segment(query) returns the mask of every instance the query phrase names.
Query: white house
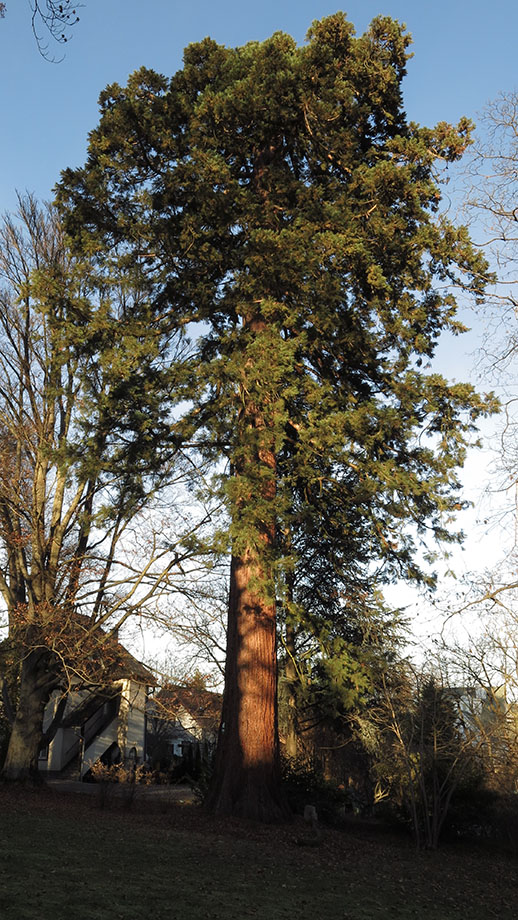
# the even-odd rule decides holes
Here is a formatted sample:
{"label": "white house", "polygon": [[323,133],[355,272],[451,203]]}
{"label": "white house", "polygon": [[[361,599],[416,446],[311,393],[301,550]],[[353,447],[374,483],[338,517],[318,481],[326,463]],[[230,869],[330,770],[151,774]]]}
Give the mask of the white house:
{"label": "white house", "polygon": [[[109,685],[69,691],[61,724],[49,745],[40,752],[39,770],[48,775],[84,779],[93,764],[99,760],[108,765],[122,761],[128,765],[142,763],[146,755],[146,708],[149,687],[155,684],[154,675],[119,644],[119,661],[118,670]],[[62,691],[56,691],[46,708],[43,728],[45,732],[51,723],[63,696]]]}

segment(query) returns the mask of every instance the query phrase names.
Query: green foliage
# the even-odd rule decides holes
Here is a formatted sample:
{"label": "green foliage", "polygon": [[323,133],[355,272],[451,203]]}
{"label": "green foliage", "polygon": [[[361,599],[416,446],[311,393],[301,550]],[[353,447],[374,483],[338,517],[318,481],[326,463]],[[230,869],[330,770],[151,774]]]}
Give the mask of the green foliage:
{"label": "green foliage", "polygon": [[[58,195],[68,230],[78,247],[94,256],[102,276],[124,273],[146,293],[152,315],[180,330],[197,321],[198,343],[185,381],[193,405],[176,428],[197,434],[200,451],[230,458],[232,473],[225,486],[236,553],[245,546],[265,552],[264,530],[275,518],[280,531],[292,533],[290,555],[302,567],[308,538],[328,547],[329,578],[371,581],[373,560],[377,562],[376,580],[400,576],[425,579],[415,560],[416,543],[427,533],[452,540],[443,520],[458,505],[456,467],[463,462],[466,441],[477,417],[494,406],[466,385],[452,385],[419,369],[433,354],[441,330],[457,330],[452,283],[478,293],[487,268],[463,229],[434,217],[441,196],[436,160],[455,160],[470,141],[470,123],[426,129],[406,122],[400,91],[410,38],[397,23],[380,16],[359,39],[342,13],[313,24],[305,46],[298,48],[290,37],[278,32],[266,41],[230,50],[208,39],[186,48],[183,67],[170,81],[144,68],[132,75],[126,87],[110,86],[101,96],[101,124],[92,132],[86,167],[64,172]],[[264,459],[269,450],[276,458],[275,470]],[[267,484],[275,478],[275,500]]]}
{"label": "green foliage", "polygon": [[[315,603],[309,614],[299,612],[296,629],[292,630],[293,648],[288,648],[284,639],[281,622],[281,645],[279,687],[279,720],[284,737],[288,733],[290,720],[294,718],[301,748],[318,753],[320,746],[337,749],[351,742],[357,717],[362,718],[376,697],[384,674],[393,667],[406,636],[405,624],[398,613],[389,612],[379,598],[368,600],[358,596],[354,605],[352,597],[334,612],[334,598],[329,598],[326,611],[325,585],[321,585],[322,598],[320,604]],[[289,609],[286,615],[288,619],[293,615]]]}

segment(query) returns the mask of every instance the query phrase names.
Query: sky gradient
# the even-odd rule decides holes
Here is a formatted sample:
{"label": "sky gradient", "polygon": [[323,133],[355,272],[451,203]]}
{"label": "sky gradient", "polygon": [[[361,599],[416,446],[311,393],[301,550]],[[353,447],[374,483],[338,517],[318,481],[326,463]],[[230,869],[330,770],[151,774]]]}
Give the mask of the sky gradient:
{"label": "sky gradient", "polygon": [[[189,3],[167,0],[84,0],[79,22],[72,31],[72,39],[65,47],[49,43],[49,55],[59,58],[64,50],[65,56],[61,63],[50,63],[39,55],[31,29],[29,0],[8,0],[6,18],[0,21],[0,66],[2,143],[0,147],[0,211],[14,207],[16,190],[32,190],[40,197],[49,197],[62,168],[83,163],[88,132],[98,123],[97,101],[100,91],[111,82],[125,83],[129,73],[143,65],[170,76],[181,66],[184,46],[209,34],[221,44],[236,45],[265,38],[278,29],[289,33],[301,44],[312,21],[337,11],[337,0],[265,0],[260,4],[248,4],[238,0],[193,0]],[[405,100],[408,116],[424,124],[435,124],[438,120],[457,121],[463,113],[473,118],[499,91],[512,89],[517,85],[516,40],[518,33],[518,4],[512,0],[496,0],[488,12],[488,4],[479,0],[348,0],[346,14],[360,34],[376,14],[389,15],[406,24],[414,39],[414,54],[405,83]]]}

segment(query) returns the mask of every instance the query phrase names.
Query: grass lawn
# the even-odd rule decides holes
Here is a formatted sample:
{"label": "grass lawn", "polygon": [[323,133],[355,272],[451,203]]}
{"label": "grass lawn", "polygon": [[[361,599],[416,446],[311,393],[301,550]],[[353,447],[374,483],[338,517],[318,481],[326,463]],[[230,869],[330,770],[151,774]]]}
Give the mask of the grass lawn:
{"label": "grass lawn", "polygon": [[280,827],[258,826],[244,822],[215,820],[204,815],[200,807],[137,799],[129,811],[115,800],[101,811],[97,796],[67,795],[52,790],[32,791],[0,787],[2,830],[0,837],[0,917],[4,920],[133,920],[243,920],[257,917],[266,920],[384,920],[388,918],[431,920],[482,920],[516,917],[518,901],[518,865],[513,858],[483,850],[448,846],[436,853],[416,854],[410,841],[385,833],[375,834],[353,824],[341,831],[324,829],[318,847],[300,846],[306,828],[298,822]]}

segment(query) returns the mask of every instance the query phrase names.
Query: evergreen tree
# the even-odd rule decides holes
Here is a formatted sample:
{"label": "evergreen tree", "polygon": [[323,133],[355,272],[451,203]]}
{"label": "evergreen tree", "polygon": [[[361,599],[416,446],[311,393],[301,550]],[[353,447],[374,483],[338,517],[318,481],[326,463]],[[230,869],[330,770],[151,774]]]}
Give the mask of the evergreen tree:
{"label": "evergreen tree", "polygon": [[224,709],[215,778],[207,803],[212,810],[270,820],[284,814],[279,794],[276,701],[276,602],[283,573],[298,572],[298,582],[326,580],[317,546],[323,537],[343,579],[370,581],[376,565],[381,578],[422,578],[415,552],[424,534],[447,538],[443,517],[458,506],[456,467],[462,464],[468,432],[488,404],[464,384],[449,385],[440,375],[423,373],[442,330],[460,331],[452,285],[479,290],[485,262],[472,250],[466,230],[437,215],[440,196],[436,164],[457,160],[469,142],[470,123],[426,129],[406,122],[401,92],[410,38],[396,21],[378,17],[360,38],[341,12],[313,25],[303,48],[283,33],[232,50],[207,39],[186,48],[183,68],[169,80],[144,68],[131,76],[126,87],[112,85],[101,96],[101,121],[92,133],[85,168],[64,171],[58,197],[74,244],[97,260],[99,272],[112,277],[121,269],[146,271],[156,314],[180,329],[197,323],[198,353],[191,369],[190,406],[176,429],[195,438],[204,456],[227,459],[223,488],[229,511],[232,552]]}

